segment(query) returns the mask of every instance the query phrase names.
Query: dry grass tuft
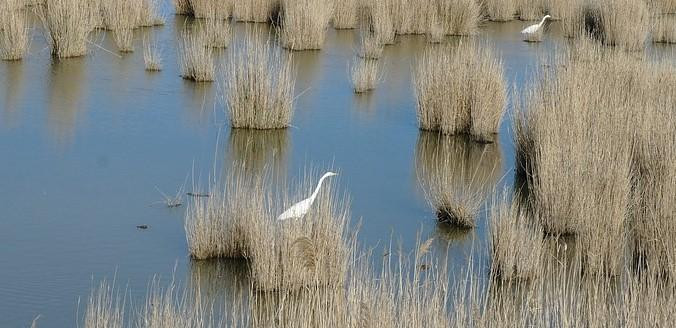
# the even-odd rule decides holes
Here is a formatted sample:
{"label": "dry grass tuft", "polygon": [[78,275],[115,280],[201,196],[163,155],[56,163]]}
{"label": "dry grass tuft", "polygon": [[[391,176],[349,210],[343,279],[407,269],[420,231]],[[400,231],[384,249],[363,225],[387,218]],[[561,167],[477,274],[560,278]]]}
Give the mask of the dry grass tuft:
{"label": "dry grass tuft", "polygon": [[362,28],[360,32],[360,43],[358,55],[362,58],[367,59],[372,59],[376,60],[381,57],[384,49],[384,45],[377,34],[372,33],[365,28]]}
{"label": "dry grass tuft", "polygon": [[228,47],[231,41],[233,32],[230,20],[226,20],[220,19],[215,17],[216,13],[212,13],[212,18],[208,18],[204,20],[202,27],[203,32],[205,35],[207,45],[213,48],[224,48]]}
{"label": "dry grass tuft", "polygon": [[47,39],[51,47],[51,54],[59,58],[76,57],[85,55],[87,50],[88,34],[91,29],[90,22],[90,10],[88,4],[85,0],[46,0],[45,5],[36,11],[43,25]]}
{"label": "dry grass tuft", "polygon": [[361,22],[361,28],[366,29],[375,36],[382,44],[387,45],[394,44],[396,35],[393,23],[392,4],[391,0],[382,1],[376,0],[372,0],[368,2],[366,9],[364,9],[366,13],[362,16],[363,18]]}
{"label": "dry grass tuft", "polygon": [[181,40],[179,40],[179,60],[182,78],[199,82],[209,82],[214,81],[215,75],[215,67],[213,59],[213,52],[212,48],[208,46],[208,41],[204,33],[200,33],[193,27],[185,26],[181,34]]}
{"label": "dry grass tuft", "polygon": [[185,228],[188,247],[192,258],[200,260],[215,258],[244,258],[252,256],[252,251],[254,235],[267,230],[263,225],[269,224],[265,218],[270,216],[266,208],[265,190],[267,187],[264,173],[257,178],[244,174],[243,167],[231,170],[223,182],[210,188],[209,197],[196,197],[186,212]]}
{"label": "dry grass tuft", "polygon": [[327,29],[333,13],[333,0],[282,0],[283,19],[282,28],[280,35],[281,44],[286,48],[293,50],[317,50],[322,48],[324,43]]}
{"label": "dry grass tuft", "polygon": [[115,42],[121,52],[133,52],[133,31],[137,26],[141,18],[142,2],[137,0],[110,0],[101,2],[101,7],[103,15],[103,20],[105,25],[108,29],[112,30]]}
{"label": "dry grass tuft", "polygon": [[673,44],[676,43],[676,15],[664,15],[660,16],[654,17],[655,20],[653,24],[652,33],[652,38],[653,42],[660,43],[669,43]]}
{"label": "dry grass tuft", "polygon": [[145,67],[145,71],[162,71],[162,57],[161,50],[156,42],[144,42],[144,50],[143,55]]}
{"label": "dry grass tuft", "polygon": [[380,64],[378,60],[362,58],[356,58],[352,65],[351,69],[352,81],[355,93],[364,93],[375,89],[377,84],[379,81],[379,77]]}
{"label": "dry grass tuft", "polygon": [[140,6],[140,12],[138,18],[137,26],[147,27],[154,26],[160,26],[165,24],[165,19],[160,13],[160,0],[136,0],[141,2]]}
{"label": "dry grass tuft", "polygon": [[436,0],[436,8],[438,21],[445,35],[455,35],[462,36],[473,35],[477,33],[479,24],[482,20],[481,7],[475,0]]}
{"label": "dry grass tuft", "polygon": [[545,0],[514,0],[516,8],[517,15],[520,20],[529,21],[540,20],[545,14],[545,9],[546,7]]}
{"label": "dry grass tuft", "polygon": [[[296,290],[308,286],[324,286],[336,289],[344,284],[350,259],[352,255],[354,238],[348,235],[347,229],[349,221],[349,200],[344,197],[339,197],[333,184],[327,180],[307,215],[302,218],[276,222],[273,217],[266,217],[263,226],[265,230],[252,236],[251,247],[251,274],[255,287],[260,290]],[[316,180],[313,173],[306,174],[301,186],[294,189],[301,191],[292,195],[283,190],[273,203],[281,205],[276,207],[280,213],[301,198],[307,197],[315,187]]]}
{"label": "dry grass tuft", "polygon": [[280,0],[250,0],[248,1],[235,1],[234,4],[233,14],[237,20],[248,22],[267,22],[274,21],[275,17],[274,16],[278,14],[280,4]]}
{"label": "dry grass tuft", "polygon": [[481,141],[493,141],[498,130],[505,110],[506,92],[503,79],[502,63],[489,50],[481,49],[473,42],[455,47],[433,47],[427,50],[415,67],[415,86],[417,101],[417,112],[420,129],[453,135],[468,134]]}
{"label": "dry grass tuft", "polygon": [[28,21],[27,13],[21,7],[18,0],[8,0],[0,5],[0,12],[4,13],[4,17],[0,23],[0,59],[5,60],[21,60],[26,54],[30,45],[30,28]]}
{"label": "dry grass tuft", "polygon": [[286,56],[272,46],[269,40],[265,41],[247,35],[242,46],[232,53],[226,72],[225,80],[222,84],[224,88],[223,93],[225,102],[230,119],[231,127],[236,128],[265,129],[274,129],[285,128],[289,126],[293,113],[293,107],[295,78],[292,67],[290,56]]}
{"label": "dry grass tuft", "polygon": [[530,279],[537,278],[541,271],[542,258],[545,254],[542,228],[532,221],[515,200],[509,202],[505,191],[502,200],[498,201],[494,199],[491,209],[490,221],[492,266],[495,275],[503,280],[520,279]]}
{"label": "dry grass tuft", "polygon": [[208,18],[222,20],[226,20],[231,17],[234,9],[235,3],[242,2],[253,2],[251,1],[237,1],[233,2],[232,0],[189,0],[192,15],[197,18]]}
{"label": "dry grass tuft", "polygon": [[175,11],[177,15],[192,15],[192,7],[190,1],[191,0],[173,0]]}
{"label": "dry grass tuft", "polygon": [[124,318],[125,306],[124,298],[120,296],[119,292],[116,288],[114,283],[110,284],[104,279],[97,289],[91,291],[84,316],[83,327],[86,328],[123,328],[125,322]]}
{"label": "dry grass tuft", "polygon": [[333,27],[337,29],[353,29],[357,27],[359,22],[358,17],[358,13],[360,2],[359,0],[336,0],[334,9],[332,23],[333,21]]}
{"label": "dry grass tuft", "polygon": [[645,43],[649,36],[651,24],[651,17],[647,6],[644,1],[634,0],[601,0],[599,8],[602,35],[601,40],[604,44],[617,46],[623,49],[634,50],[641,50],[645,48]]}
{"label": "dry grass tuft", "polygon": [[497,144],[480,144],[459,136],[446,136],[435,133],[421,131],[416,148],[416,171],[421,185],[430,203],[436,210],[439,221],[465,228],[471,228],[476,226],[476,220],[481,206],[499,178],[501,170],[501,158]]}
{"label": "dry grass tuft", "polygon": [[489,19],[493,21],[509,21],[514,20],[517,9],[516,8],[516,2],[513,0],[487,0],[483,2],[484,10]]}

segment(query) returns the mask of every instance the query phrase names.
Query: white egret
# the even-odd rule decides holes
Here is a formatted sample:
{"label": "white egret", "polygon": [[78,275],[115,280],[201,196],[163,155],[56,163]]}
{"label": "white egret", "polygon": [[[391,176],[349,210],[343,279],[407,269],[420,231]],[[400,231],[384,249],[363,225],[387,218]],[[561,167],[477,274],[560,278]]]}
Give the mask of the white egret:
{"label": "white egret", "polygon": [[334,176],[339,174],[332,172],[326,172],[320,179],[314,191],[310,197],[299,202],[295,204],[278,216],[276,220],[280,221],[292,218],[299,219],[306,215],[310,209],[321,187],[324,180],[329,177]]}
{"label": "white egret", "polygon": [[534,34],[538,32],[541,27],[544,23],[546,19],[551,18],[551,16],[549,15],[547,15],[543,17],[542,21],[538,24],[536,24],[529,26],[521,31],[521,34]]}

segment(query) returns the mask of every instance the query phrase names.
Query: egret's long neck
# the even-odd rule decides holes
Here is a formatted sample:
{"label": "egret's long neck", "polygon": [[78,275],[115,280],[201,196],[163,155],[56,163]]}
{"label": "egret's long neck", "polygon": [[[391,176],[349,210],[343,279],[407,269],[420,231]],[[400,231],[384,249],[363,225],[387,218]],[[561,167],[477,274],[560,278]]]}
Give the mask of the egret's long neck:
{"label": "egret's long neck", "polygon": [[319,192],[323,182],[328,176],[326,173],[325,175],[321,177],[315,189],[310,198],[313,202],[314,200],[318,194],[318,192]]}
{"label": "egret's long neck", "polygon": [[542,26],[545,21],[547,18],[548,17],[544,17],[540,23],[539,22],[538,27]]}

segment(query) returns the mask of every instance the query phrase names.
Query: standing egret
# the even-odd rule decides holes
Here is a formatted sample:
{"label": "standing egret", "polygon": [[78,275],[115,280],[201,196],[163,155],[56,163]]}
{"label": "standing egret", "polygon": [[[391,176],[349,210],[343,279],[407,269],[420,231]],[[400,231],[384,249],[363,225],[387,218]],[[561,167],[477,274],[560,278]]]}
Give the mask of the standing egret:
{"label": "standing egret", "polygon": [[529,26],[521,31],[521,34],[528,35],[537,33],[541,27],[544,23],[546,19],[551,18],[551,16],[549,15],[545,15],[541,22],[538,24],[536,24]]}
{"label": "standing egret", "polygon": [[295,204],[281,214],[277,218],[278,221],[287,220],[285,219],[294,218],[296,219],[304,217],[310,209],[321,187],[324,180],[328,177],[338,175],[337,173],[327,172],[320,179],[314,191],[310,197],[299,202]]}

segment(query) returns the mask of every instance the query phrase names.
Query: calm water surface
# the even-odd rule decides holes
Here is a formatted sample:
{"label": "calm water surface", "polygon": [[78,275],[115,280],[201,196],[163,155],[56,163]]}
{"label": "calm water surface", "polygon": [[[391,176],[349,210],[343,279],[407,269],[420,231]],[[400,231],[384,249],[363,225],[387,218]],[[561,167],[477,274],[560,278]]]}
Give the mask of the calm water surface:
{"label": "calm water surface", "polygon": [[[168,14],[166,26],[137,31],[136,52],[118,57],[91,45],[91,54],[80,59],[52,60],[40,31],[35,28],[30,57],[20,62],[0,62],[0,231],[0,327],[27,327],[36,315],[41,315],[39,327],[75,327],[79,299],[85,303],[92,284],[105,277],[128,289],[133,302],[141,302],[152,275],[196,281],[224,291],[245,279],[241,262],[190,262],[183,229],[184,207],[170,209],[157,202],[163,199],[158,190],[173,196],[184,184],[190,192],[192,179],[203,181],[214,169],[237,159],[246,159],[254,165],[273,165],[291,178],[301,175],[306,166],[339,168],[341,174],[335,182],[351,195],[353,221],[363,219],[359,242],[368,247],[389,242],[391,236],[401,239],[405,248],[413,247],[419,229],[425,238],[437,235],[436,246],[451,255],[453,270],[461,270],[469,249],[485,244],[486,226],[484,219],[474,231],[461,231],[436,224],[434,210],[426,201],[415,170],[427,160],[421,148],[430,137],[418,132],[410,68],[427,44],[423,36],[400,36],[396,45],[385,48],[383,81],[372,94],[356,96],[352,91],[348,66],[358,42],[357,32],[329,30],[325,50],[294,53],[297,75],[294,127],[285,131],[230,131],[220,103],[218,83],[194,83],[180,79],[176,55],[176,40],[185,18]],[[544,43],[534,44],[522,42],[518,32],[526,22],[484,25],[478,37],[502,55],[508,85],[521,89],[534,75],[541,55],[553,53],[567,45],[554,24]],[[498,144],[484,146],[497,167],[495,185],[511,185],[514,160],[509,119],[504,120]],[[164,70],[157,74],[143,71],[142,38],[151,36],[157,39],[163,48]],[[103,48],[116,49],[108,34],[100,33],[93,40]],[[472,149],[456,156],[470,165],[478,165]],[[673,47],[661,46],[650,50],[673,57]],[[248,28],[244,23],[235,25],[236,37],[241,37]],[[219,64],[226,62],[229,49],[217,54]],[[135,228],[141,223],[151,226],[146,231]]]}

